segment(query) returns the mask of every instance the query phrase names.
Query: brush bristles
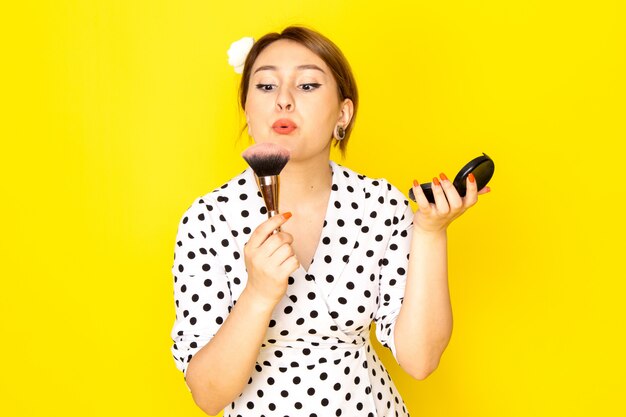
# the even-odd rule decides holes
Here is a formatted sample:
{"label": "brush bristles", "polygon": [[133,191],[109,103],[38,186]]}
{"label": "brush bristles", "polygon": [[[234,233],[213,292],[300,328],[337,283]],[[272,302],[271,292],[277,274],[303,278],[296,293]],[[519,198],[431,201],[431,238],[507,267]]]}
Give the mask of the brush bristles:
{"label": "brush bristles", "polygon": [[276,144],[270,143],[260,143],[248,147],[242,154],[242,156],[258,177],[277,175],[279,175],[282,170],[289,160],[290,154],[288,149]]}

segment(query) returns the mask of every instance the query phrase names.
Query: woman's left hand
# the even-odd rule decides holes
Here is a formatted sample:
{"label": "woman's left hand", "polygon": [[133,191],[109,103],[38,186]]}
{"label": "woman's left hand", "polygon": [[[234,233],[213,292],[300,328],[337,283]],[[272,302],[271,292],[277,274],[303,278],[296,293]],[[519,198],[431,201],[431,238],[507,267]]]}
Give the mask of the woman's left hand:
{"label": "woman's left hand", "polygon": [[414,180],[413,189],[419,209],[415,212],[413,221],[414,227],[426,232],[438,232],[445,231],[451,222],[462,214],[476,203],[479,195],[490,192],[490,187],[485,187],[478,192],[474,176],[471,173],[466,180],[466,195],[462,198],[450,180],[446,177],[444,173],[440,174],[441,181],[435,177],[432,183],[432,189],[435,200],[434,204],[429,202],[423,192],[416,180]]}

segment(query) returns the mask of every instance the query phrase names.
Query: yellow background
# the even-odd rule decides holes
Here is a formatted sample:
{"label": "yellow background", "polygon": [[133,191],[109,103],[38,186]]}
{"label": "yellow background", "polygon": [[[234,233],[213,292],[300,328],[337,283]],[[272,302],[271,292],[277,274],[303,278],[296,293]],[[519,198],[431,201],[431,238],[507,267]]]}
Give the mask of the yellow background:
{"label": "yellow background", "polygon": [[625,416],[624,265],[624,142],[626,138],[626,5],[622,0],[570,1],[563,0],[414,2],[310,1],[58,1],[6,4],[0,18],[2,53],[2,155],[2,248],[0,414],[6,416],[201,416],[171,358],[169,333],[174,319],[171,269],[177,222],[194,199],[218,186],[247,167],[240,154],[249,142],[238,134],[243,122],[235,100],[239,77],[226,63],[229,44],[243,36],[258,36],[293,23],[306,24],[330,36],[352,63],[361,93],[361,106],[346,161],[333,152],[333,160],[371,177],[385,177],[406,193],[414,177],[424,183],[442,171],[452,177],[465,162],[485,151],[497,163],[492,190],[449,228],[450,285],[455,321],[452,339],[437,371],[424,381],[411,380],[394,362],[390,352],[376,344],[413,416]]}

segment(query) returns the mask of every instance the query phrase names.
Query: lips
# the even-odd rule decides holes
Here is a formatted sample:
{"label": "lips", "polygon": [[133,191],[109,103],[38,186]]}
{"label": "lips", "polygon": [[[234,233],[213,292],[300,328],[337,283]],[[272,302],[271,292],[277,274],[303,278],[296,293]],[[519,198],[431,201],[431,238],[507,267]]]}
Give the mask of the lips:
{"label": "lips", "polygon": [[288,134],[292,132],[297,128],[296,124],[292,121],[288,119],[279,119],[272,125],[272,129],[278,133],[281,134]]}

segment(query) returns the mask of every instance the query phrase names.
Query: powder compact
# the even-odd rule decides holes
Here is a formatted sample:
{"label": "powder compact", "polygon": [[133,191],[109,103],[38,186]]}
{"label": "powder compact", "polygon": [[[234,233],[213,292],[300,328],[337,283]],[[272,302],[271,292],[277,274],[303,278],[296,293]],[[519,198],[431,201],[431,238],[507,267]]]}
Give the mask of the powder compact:
{"label": "powder compact", "polygon": [[[482,155],[475,158],[469,162],[459,171],[454,180],[453,184],[461,197],[464,197],[466,193],[466,182],[467,176],[472,172],[474,176],[477,184],[477,190],[480,190],[485,187],[492,177],[495,169],[494,161],[484,153]],[[432,183],[422,183],[420,185],[426,197],[430,203],[435,203],[434,196],[432,190]],[[416,202],[415,196],[411,187],[408,194],[410,199]]]}

